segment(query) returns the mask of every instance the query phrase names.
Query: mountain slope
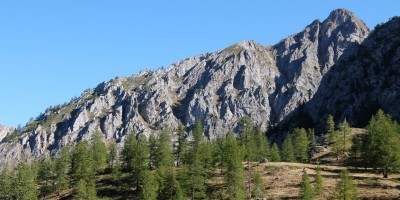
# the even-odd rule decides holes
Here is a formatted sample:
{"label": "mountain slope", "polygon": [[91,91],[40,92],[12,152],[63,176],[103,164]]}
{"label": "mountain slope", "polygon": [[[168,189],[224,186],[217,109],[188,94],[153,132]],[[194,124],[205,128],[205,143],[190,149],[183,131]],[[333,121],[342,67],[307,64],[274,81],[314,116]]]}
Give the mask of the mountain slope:
{"label": "mountain slope", "polygon": [[363,127],[367,124],[371,116],[380,108],[395,118],[400,120],[400,39],[399,35],[400,31],[400,17],[394,17],[388,22],[382,25],[377,26],[367,39],[346,59],[334,66],[326,75],[323,79],[317,93],[307,106],[314,121],[321,124],[323,120],[327,118],[328,113],[334,115],[336,119],[341,120],[345,118],[354,126]]}
{"label": "mountain slope", "polygon": [[6,137],[0,145],[0,154],[8,162],[16,162],[23,154],[27,160],[56,152],[63,146],[74,143],[82,139],[88,139],[96,131],[102,132],[105,140],[122,141],[127,134],[152,134],[159,131],[161,127],[166,126],[173,130],[180,123],[184,124],[188,133],[196,120],[203,121],[206,137],[212,139],[231,130],[237,130],[238,120],[247,115],[264,130],[286,120],[297,108],[310,100],[318,89],[321,80],[334,64],[340,61],[345,52],[351,52],[369,35],[369,28],[346,9],[334,10],[324,22],[315,21],[306,27],[304,31],[289,37],[272,46],[264,46],[253,41],[242,41],[222,50],[189,58],[173,64],[169,68],[153,71],[145,70],[134,76],[125,78],[118,78],[98,85],[95,89],[85,91],[81,96],[64,105],[51,107],[35,120],[29,123],[23,128]]}

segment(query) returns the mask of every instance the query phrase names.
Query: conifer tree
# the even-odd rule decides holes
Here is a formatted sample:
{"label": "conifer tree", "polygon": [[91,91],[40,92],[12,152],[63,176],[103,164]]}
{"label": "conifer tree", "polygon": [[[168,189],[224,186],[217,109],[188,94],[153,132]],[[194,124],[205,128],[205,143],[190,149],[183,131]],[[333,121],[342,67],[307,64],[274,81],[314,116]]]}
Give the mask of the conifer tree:
{"label": "conifer tree", "polygon": [[304,128],[298,129],[300,128],[296,128],[293,132],[293,137],[294,141],[293,141],[295,152],[296,160],[300,162],[305,162],[308,160],[308,156],[309,142],[306,131]]}
{"label": "conifer tree", "polygon": [[363,142],[363,148],[365,156],[366,161],[371,167],[375,167],[381,169],[384,178],[387,178],[389,172],[399,167],[400,159],[400,147],[398,144],[400,143],[399,128],[396,122],[395,122],[387,115],[381,110],[379,110],[376,115],[372,117],[367,128],[367,133]]}
{"label": "conifer tree", "polygon": [[356,167],[358,167],[360,163],[359,164],[359,159],[361,156],[362,144],[362,140],[359,136],[355,135],[357,136],[352,137],[351,144],[350,152],[350,156],[352,160],[352,165]]}
{"label": "conifer tree", "polygon": [[116,163],[118,159],[117,156],[117,148],[116,144],[114,140],[113,140],[109,143],[107,156],[108,160],[108,166],[111,171],[113,170],[114,166]]}
{"label": "conifer tree", "polygon": [[64,189],[68,188],[71,179],[69,175],[69,173],[71,169],[71,157],[69,153],[69,148],[66,146],[61,149],[59,156],[54,159],[55,175],[55,182],[58,184],[55,184],[55,190],[59,192]]}
{"label": "conifer tree", "polygon": [[316,141],[316,137],[314,131],[314,129],[308,129],[307,131],[308,141],[309,139],[308,155],[310,161],[312,157],[313,156],[317,145]]}
{"label": "conifer tree", "polygon": [[286,138],[282,146],[281,157],[282,161],[287,162],[294,162],[296,161],[294,149],[292,140],[292,136],[290,133]]}
{"label": "conifer tree", "polygon": [[187,143],[184,130],[184,126],[181,124],[179,124],[178,127],[177,132],[178,140],[178,144],[175,151],[175,159],[178,167],[179,166],[182,164],[182,163],[184,159],[184,156],[187,152]]}
{"label": "conifer tree", "polygon": [[335,142],[334,141],[332,133],[333,134],[335,130],[335,124],[334,119],[332,115],[329,115],[327,120],[326,129],[326,136],[325,141],[327,144]]}
{"label": "conifer tree", "polygon": [[302,179],[300,191],[300,195],[302,200],[311,200],[315,197],[314,196],[311,184],[307,173],[304,170],[303,176],[302,174]]}
{"label": "conifer tree", "polygon": [[244,176],[243,168],[242,163],[242,156],[235,138],[232,133],[228,133],[224,147],[224,155],[226,155],[225,161],[227,169],[225,173],[226,185],[228,195],[230,199],[241,200],[245,199],[246,195],[245,193]]}
{"label": "conifer tree", "polygon": [[336,199],[347,200],[352,200],[357,199],[357,195],[356,188],[353,183],[353,181],[349,174],[349,170],[345,169],[341,171],[340,175],[340,179],[337,184],[336,189]]}
{"label": "conifer tree", "polygon": [[248,163],[255,160],[256,156],[256,144],[253,129],[253,125],[251,119],[248,117],[243,117],[239,122],[239,136],[241,147],[242,145],[244,160]]}
{"label": "conifer tree", "polygon": [[156,148],[155,159],[155,165],[157,168],[160,167],[172,167],[173,165],[173,157],[172,148],[170,144],[171,141],[169,133],[165,130],[161,132],[161,133],[156,144],[157,144]]}
{"label": "conifer tree", "polygon": [[252,191],[252,197],[255,199],[261,199],[265,198],[265,191],[261,177],[259,173],[254,173],[252,179],[252,180],[254,187]]}
{"label": "conifer tree", "polygon": [[145,200],[156,200],[157,198],[157,193],[158,187],[157,182],[154,177],[154,176],[149,170],[145,170],[143,176],[140,189],[140,199]]}
{"label": "conifer tree", "polygon": [[255,126],[253,130],[254,136],[254,140],[256,144],[255,151],[255,160],[253,161],[258,161],[258,162],[264,159],[268,156],[270,150],[269,149],[269,142],[267,136],[265,135],[264,134],[260,127],[261,126]]}
{"label": "conifer tree", "polygon": [[338,125],[340,134],[340,138],[336,141],[339,142],[338,146],[340,147],[339,156],[346,158],[348,157],[348,152],[351,146],[351,129],[345,118],[345,120],[343,122]]}
{"label": "conifer tree", "polygon": [[154,134],[151,134],[149,137],[149,167],[150,169],[154,169],[156,167],[157,147],[157,139]]}
{"label": "conifer tree", "polygon": [[0,199],[11,199],[12,195],[13,195],[13,191],[12,182],[11,171],[10,173],[7,167],[6,167],[1,171],[0,178]]}
{"label": "conifer tree", "polygon": [[102,139],[102,135],[101,132],[96,131],[92,136],[91,141],[91,149],[93,156],[93,168],[96,173],[100,173],[100,172],[104,171],[107,166],[107,148],[105,144]]}
{"label": "conifer tree", "polygon": [[322,169],[318,168],[317,169],[315,180],[316,185],[315,186],[315,194],[316,196],[320,196],[323,192],[323,187],[324,187],[323,183],[323,179],[321,174],[321,170]]}
{"label": "conifer tree", "polygon": [[29,166],[23,163],[19,163],[14,170],[14,174],[13,176],[12,183],[13,199],[26,200],[33,200],[38,199],[38,194],[35,176],[34,172],[29,168]]}
{"label": "conifer tree", "polygon": [[270,151],[270,158],[272,162],[280,162],[281,160],[279,148],[277,144],[275,143],[274,143]]}
{"label": "conifer tree", "polygon": [[47,191],[51,191],[51,187],[50,186],[54,184],[48,184],[50,183],[54,180],[55,174],[54,162],[53,161],[50,157],[51,156],[46,156],[44,160],[42,160],[39,164],[38,176],[38,180],[44,182],[45,184],[43,189]]}

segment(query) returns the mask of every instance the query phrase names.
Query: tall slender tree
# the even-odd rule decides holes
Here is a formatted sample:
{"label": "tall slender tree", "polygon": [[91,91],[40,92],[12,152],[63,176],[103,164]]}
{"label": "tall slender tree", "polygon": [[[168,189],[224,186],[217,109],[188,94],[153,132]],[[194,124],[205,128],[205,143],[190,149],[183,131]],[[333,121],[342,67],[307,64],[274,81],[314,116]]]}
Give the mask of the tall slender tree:
{"label": "tall slender tree", "polygon": [[102,133],[98,131],[92,135],[91,142],[91,149],[93,157],[93,169],[94,169],[96,173],[100,173],[104,171],[107,166],[107,148],[105,144],[102,139]]}
{"label": "tall slender tree", "polygon": [[230,199],[241,200],[246,198],[245,191],[244,178],[244,174],[242,162],[242,157],[239,146],[235,138],[232,133],[228,133],[224,147],[224,155],[226,155],[225,161],[227,169],[225,173],[226,186],[228,195],[229,195]]}
{"label": "tall slender tree", "polygon": [[305,170],[302,176],[302,179],[300,191],[300,195],[302,200],[312,200],[314,197],[314,195],[312,187],[307,173],[306,174]]}
{"label": "tall slender tree", "polygon": [[356,188],[353,183],[352,177],[349,175],[349,171],[346,169],[345,169],[341,171],[340,175],[340,179],[337,184],[336,187],[336,199],[347,200],[352,200],[357,199],[357,193]]}
{"label": "tall slender tree", "polygon": [[292,135],[290,134],[288,134],[282,146],[281,156],[282,160],[282,161],[287,162],[294,162],[296,161],[294,149],[292,139]]}
{"label": "tall slender tree", "polygon": [[29,166],[23,163],[19,163],[14,170],[14,175],[12,181],[12,191],[14,191],[13,198],[13,199],[28,200],[33,200],[38,199],[38,194],[36,181],[35,177],[35,173],[31,170]]}
{"label": "tall slender tree", "polygon": [[295,152],[296,160],[300,162],[305,162],[308,160],[308,156],[309,142],[306,131],[304,128],[295,128],[293,132],[293,137],[294,141],[293,141]]}

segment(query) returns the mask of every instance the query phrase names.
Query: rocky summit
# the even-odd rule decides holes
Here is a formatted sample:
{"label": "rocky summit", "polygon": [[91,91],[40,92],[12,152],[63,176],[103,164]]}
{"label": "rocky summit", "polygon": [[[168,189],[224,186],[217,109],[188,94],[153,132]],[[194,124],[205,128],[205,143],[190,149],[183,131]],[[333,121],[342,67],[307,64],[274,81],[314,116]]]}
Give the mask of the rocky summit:
{"label": "rocky summit", "polygon": [[281,136],[278,127],[302,120],[295,116],[307,115],[312,124],[318,124],[329,112],[340,118],[349,117],[348,121],[357,124],[360,120],[358,111],[373,104],[384,109],[397,105],[391,111],[394,116],[400,117],[400,111],[398,105],[398,82],[399,36],[399,28],[398,17],[378,27],[370,35],[370,29],[350,11],[343,9],[334,10],[324,21],[315,20],[302,31],[287,38],[272,46],[265,46],[252,41],[243,41],[218,51],[185,59],[166,68],[153,71],[145,70],[134,76],[114,79],[100,84],[95,88],[86,91],[80,96],[63,105],[49,107],[44,113],[21,129],[8,134],[2,140],[0,147],[1,165],[7,162],[12,163],[22,158],[29,160],[48,154],[56,153],[63,146],[73,144],[82,139],[89,139],[94,132],[101,132],[105,141],[116,140],[120,147],[127,134],[156,134],[163,128],[169,128],[174,137],[174,131],[180,123],[184,125],[188,136],[195,121],[200,120],[204,123],[205,137],[212,139],[231,130],[236,131],[240,119],[248,116],[265,131],[274,131],[273,135],[278,141]]}

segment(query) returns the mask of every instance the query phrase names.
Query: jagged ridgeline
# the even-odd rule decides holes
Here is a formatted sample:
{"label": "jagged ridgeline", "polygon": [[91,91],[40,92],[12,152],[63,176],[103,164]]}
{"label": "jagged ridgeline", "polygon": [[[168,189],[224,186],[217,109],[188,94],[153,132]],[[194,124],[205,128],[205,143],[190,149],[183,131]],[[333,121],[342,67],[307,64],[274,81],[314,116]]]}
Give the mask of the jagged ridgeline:
{"label": "jagged ridgeline", "polygon": [[64,105],[48,108],[44,114],[17,131],[9,131],[4,135],[0,147],[1,164],[15,162],[22,158],[29,160],[48,154],[58,152],[63,146],[91,138],[93,133],[101,132],[104,140],[116,140],[120,148],[126,136],[130,134],[142,134],[148,136],[159,131],[164,127],[168,127],[175,138],[175,129],[182,123],[189,135],[195,121],[202,120],[204,127],[204,135],[209,139],[213,139],[231,130],[237,131],[239,120],[247,116],[264,131],[273,131],[273,140],[281,141],[284,134],[280,134],[283,129],[305,124],[314,125],[326,120],[327,114],[334,114],[336,119],[341,120],[345,118],[356,125],[366,117],[362,111],[371,107],[381,107],[392,116],[399,117],[398,91],[399,55],[399,19],[395,18],[389,22],[379,27],[371,34],[369,28],[352,13],[344,9],[334,10],[324,21],[315,20],[302,31],[287,38],[272,46],[265,46],[252,41],[242,41],[222,50],[185,59],[166,68],[153,71],[145,70],[134,76],[114,79],[100,84],[94,89],[88,90],[79,97]]}

